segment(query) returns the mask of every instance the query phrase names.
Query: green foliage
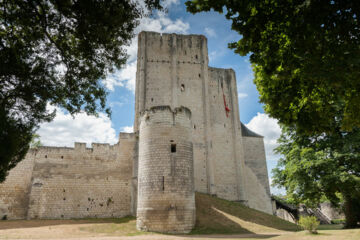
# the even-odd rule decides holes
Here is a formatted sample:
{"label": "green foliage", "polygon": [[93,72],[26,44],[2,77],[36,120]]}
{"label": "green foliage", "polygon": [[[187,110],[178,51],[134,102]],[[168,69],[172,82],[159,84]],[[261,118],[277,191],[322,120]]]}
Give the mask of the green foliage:
{"label": "green foliage", "polygon": [[100,81],[109,73],[120,67],[126,62],[127,56],[124,46],[129,44],[133,36],[133,30],[138,24],[140,18],[150,9],[161,9],[160,0],[145,0],[146,8],[142,7],[134,1],[128,0],[113,0],[109,1],[83,0],[74,1],[66,0],[40,0],[34,1],[17,0],[13,1],[0,1],[0,108],[2,121],[0,128],[0,151],[6,155],[0,154],[1,174],[0,181],[3,180],[7,170],[14,166],[24,155],[29,146],[33,132],[41,122],[53,120],[56,112],[49,112],[45,109],[48,103],[62,107],[72,114],[79,112],[83,110],[87,113],[96,115],[97,111],[104,111],[110,114],[110,110],[105,106],[106,92]]}
{"label": "green foliage", "polygon": [[360,220],[360,128],[354,128],[352,132],[344,132],[339,130],[333,134],[322,134],[310,136],[296,134],[296,129],[282,126],[282,135],[281,135],[278,141],[280,145],[276,149],[277,153],[283,155],[278,162],[277,166],[273,171],[274,176],[273,181],[274,185],[285,187],[288,196],[290,200],[296,203],[304,203],[308,206],[313,207],[324,200],[325,196],[334,206],[339,206],[340,203],[344,202],[344,210],[347,222],[347,226],[352,227],[356,226],[356,222]]}
{"label": "green foliage", "polygon": [[308,231],[308,232],[312,234],[316,234],[317,233],[317,229],[320,223],[316,218],[315,216],[301,216],[299,220],[299,224],[303,229]]}
{"label": "green foliage", "polygon": [[33,134],[30,144],[30,148],[36,149],[37,148],[41,146],[42,146],[42,144],[40,140],[40,135],[36,134]]}
{"label": "green foliage", "polygon": [[346,223],[345,219],[334,219],[330,221],[332,222],[330,223],[335,224],[345,224]]}
{"label": "green foliage", "polygon": [[265,111],[284,125],[296,125],[299,132],[312,133],[332,132],[334,128],[334,119],[338,120],[341,128],[349,131],[355,126],[360,127],[360,32],[359,26],[360,8],[359,1],[347,0],[320,1],[298,0],[267,0],[259,1],[243,0],[239,1],[225,0],[191,0],[186,2],[187,10],[192,13],[214,10],[221,13],[225,13],[226,18],[232,21],[232,29],[238,32],[241,36],[241,40],[228,44],[237,53],[243,56],[250,54],[250,58],[255,74],[255,83],[260,94],[260,101],[265,104]]}

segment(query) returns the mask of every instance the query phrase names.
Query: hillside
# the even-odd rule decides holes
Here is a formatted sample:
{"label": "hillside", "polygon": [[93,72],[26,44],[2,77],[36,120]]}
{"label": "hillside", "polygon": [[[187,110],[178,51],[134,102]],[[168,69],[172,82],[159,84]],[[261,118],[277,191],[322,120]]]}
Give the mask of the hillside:
{"label": "hillside", "polygon": [[298,226],[292,223],[286,221],[275,216],[264,213],[247,207],[240,203],[225,200],[205,194],[196,193],[196,224],[195,229],[190,233],[195,234],[210,234],[214,233],[221,234],[228,234],[253,233],[257,234],[270,233],[274,233],[286,231],[295,231],[299,230]]}

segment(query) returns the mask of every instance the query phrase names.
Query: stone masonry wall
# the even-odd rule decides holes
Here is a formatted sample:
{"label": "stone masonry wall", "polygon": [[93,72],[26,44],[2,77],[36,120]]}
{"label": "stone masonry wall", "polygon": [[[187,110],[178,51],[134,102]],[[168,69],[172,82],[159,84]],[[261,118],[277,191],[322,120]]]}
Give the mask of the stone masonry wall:
{"label": "stone masonry wall", "polygon": [[175,233],[185,233],[190,232],[195,223],[195,206],[193,160],[193,148],[191,138],[191,114],[189,110],[183,107],[172,110],[169,106],[158,106],[144,112],[141,117],[139,143],[138,195],[137,218],[137,227],[142,230]]}
{"label": "stone masonry wall", "polygon": [[2,216],[7,215],[7,219],[31,219],[35,218],[46,219],[97,217],[120,217],[132,214],[131,208],[132,196],[131,192],[132,188],[131,184],[132,168],[136,138],[134,134],[121,133],[119,143],[112,146],[108,144],[92,144],[92,148],[86,148],[85,143],[75,143],[75,148],[45,147],[30,151],[22,162],[11,171],[5,183],[0,184],[0,207]]}
{"label": "stone masonry wall", "polygon": [[32,173],[36,151],[30,149],[25,159],[18,163],[16,167],[11,170],[4,183],[0,184],[0,219],[25,219],[27,215],[28,206],[29,202],[29,194],[30,190]]}
{"label": "stone masonry wall", "polygon": [[200,35],[191,35],[161,34],[153,32],[141,32],[138,38],[138,55],[136,81],[136,99],[134,128],[137,132],[139,123],[138,119],[140,112],[155,106],[168,105],[173,109],[177,107],[184,106],[190,109],[192,113],[192,135],[194,151],[195,189],[201,192],[208,192],[210,187],[209,178],[210,178],[209,169],[208,147],[209,137],[208,131],[210,122],[208,99],[208,66],[207,41],[205,37]]}
{"label": "stone masonry wall", "polygon": [[[239,117],[236,82],[234,70],[230,69],[209,68],[209,72],[210,120],[211,123],[209,131],[211,138],[209,152],[210,164],[212,176],[212,194],[215,194],[219,197],[231,200],[246,200],[245,191],[245,182],[243,170],[244,168],[244,160],[241,133],[241,125]],[[227,113],[225,109],[225,103],[229,110]]]}
{"label": "stone masonry wall", "polygon": [[264,145],[262,137],[245,137],[244,135],[243,139],[245,158],[245,162],[246,184],[246,188],[248,196],[248,205],[251,207],[267,213],[272,214],[273,212],[271,203],[269,183],[266,163],[265,156],[265,152]]}

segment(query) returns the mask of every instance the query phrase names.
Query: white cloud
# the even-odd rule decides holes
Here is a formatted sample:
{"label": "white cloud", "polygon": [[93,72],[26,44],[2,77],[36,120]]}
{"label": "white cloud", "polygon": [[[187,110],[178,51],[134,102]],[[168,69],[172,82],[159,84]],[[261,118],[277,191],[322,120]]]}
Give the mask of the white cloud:
{"label": "white cloud", "polygon": [[122,126],[121,132],[129,133],[133,133],[134,132],[133,127],[134,126],[124,126],[123,128]]}
{"label": "white cloud", "polygon": [[204,29],[205,34],[209,37],[216,37],[217,35],[214,29],[207,27]]}
{"label": "white cloud", "polygon": [[269,117],[267,114],[261,113],[257,113],[257,115],[251,119],[249,123],[245,125],[249,128],[249,129],[263,136],[264,136],[264,142],[267,160],[274,160],[279,156],[274,153],[273,154],[273,149],[277,147],[278,145],[277,140],[280,136],[281,132],[280,126],[278,124],[277,120]]}
{"label": "white cloud", "polygon": [[248,97],[248,94],[246,93],[240,93],[242,92],[238,93],[238,98],[241,99]]}
{"label": "white cloud", "polygon": [[162,6],[166,8],[170,7],[172,4],[177,5],[180,3],[180,0],[165,0],[162,2]]}
{"label": "white cloud", "polygon": [[[137,36],[135,36],[133,39],[131,44],[127,47],[126,47],[129,58],[127,63],[122,69],[115,71],[115,73],[111,74],[105,79],[103,81],[105,87],[111,91],[114,91],[114,87],[117,86],[124,87],[134,93],[135,91],[136,74],[137,60],[136,62],[138,49]],[[153,31],[161,33],[179,33],[183,34],[187,33],[190,27],[189,23],[184,22],[180,19],[172,20],[163,12],[157,12],[154,17],[146,17],[141,19],[139,25],[135,31],[136,35],[141,31]],[[169,6],[172,4],[177,4],[180,2],[177,0],[168,0],[164,2],[164,6]]]}
{"label": "white cloud", "polygon": [[[62,146],[73,147],[75,142],[86,142],[90,148],[92,142],[116,144],[117,140],[115,129],[112,126],[111,120],[104,114],[100,112],[99,117],[89,116],[85,113],[80,113],[75,115],[74,118],[59,108],[56,108],[57,113],[55,119],[51,122],[42,124],[37,132],[40,136],[41,143],[46,146]],[[54,106],[49,108],[54,109]]]}

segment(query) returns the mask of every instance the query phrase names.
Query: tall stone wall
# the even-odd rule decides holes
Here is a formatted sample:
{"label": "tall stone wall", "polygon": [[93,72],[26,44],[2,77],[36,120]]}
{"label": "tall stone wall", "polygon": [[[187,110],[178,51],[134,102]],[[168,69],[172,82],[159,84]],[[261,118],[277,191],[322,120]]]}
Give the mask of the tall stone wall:
{"label": "tall stone wall", "polygon": [[[263,141],[263,137],[254,135],[251,136],[244,134],[243,139],[245,158],[245,175],[247,180],[246,183],[246,188],[248,199],[248,205],[252,208],[254,208],[267,213],[272,214],[273,212],[270,195],[270,191],[269,184],[266,161],[264,145]],[[243,125],[243,130],[245,127]],[[248,129],[245,130],[249,131]]]}
{"label": "tall stone wall", "polygon": [[241,134],[241,125],[239,117],[238,102],[235,74],[232,69],[209,68],[209,83],[210,127],[209,131],[210,135],[210,143],[209,154],[211,171],[212,194],[215,194],[219,197],[231,200],[246,200],[245,191],[245,181],[243,148]]}
{"label": "tall stone wall", "polygon": [[191,114],[189,110],[183,107],[172,109],[168,106],[160,106],[151,108],[142,113],[140,120],[138,176],[138,194],[137,217],[137,228],[143,230],[176,233],[183,233],[190,232],[195,223],[195,208],[193,158],[193,147],[191,139]]}
{"label": "tall stone wall", "polygon": [[[138,124],[139,113],[150,107],[169,104],[172,108],[182,106],[189,108],[192,113],[192,135],[194,150],[195,190],[202,192],[216,194],[227,199],[236,200],[241,200],[245,198],[244,192],[242,168],[243,161],[241,141],[241,130],[239,117],[235,76],[232,70],[217,69],[208,67],[207,41],[205,37],[200,35],[193,35],[161,34],[150,32],[141,32],[139,36],[138,62],[136,92],[136,103],[135,130],[139,129]],[[218,91],[221,83],[231,110],[227,118],[225,114],[222,89]],[[219,161],[224,159],[229,166],[225,167]]]}
{"label": "tall stone wall", "polygon": [[[108,144],[92,144],[92,148],[86,148],[85,143],[75,143],[75,148],[49,147],[43,147],[29,152],[24,160],[15,168],[11,170],[6,182],[0,185],[0,189],[3,193],[0,199],[0,207],[3,215],[7,215],[8,219],[31,219],[35,218],[46,219],[97,217],[120,217],[132,214],[131,204],[132,200],[132,170],[136,139],[134,134],[121,133],[119,143],[112,146]],[[4,212],[7,207],[8,211]]]}
{"label": "tall stone wall", "polygon": [[28,206],[29,202],[29,195],[31,187],[31,180],[34,163],[34,160],[36,155],[36,151],[30,149],[25,159],[18,163],[16,167],[11,170],[4,183],[0,184],[0,219],[25,219],[27,215]]}
{"label": "tall stone wall", "polygon": [[136,81],[136,99],[134,128],[136,132],[139,124],[138,120],[140,112],[155,106],[168,105],[173,109],[176,107],[184,106],[190,109],[192,113],[192,132],[194,148],[195,190],[202,192],[209,192],[210,185],[209,181],[210,175],[209,171],[208,144],[210,140],[209,129],[210,119],[208,102],[208,66],[207,41],[204,36],[194,35],[161,34],[153,32],[141,32],[138,38],[138,53]]}

